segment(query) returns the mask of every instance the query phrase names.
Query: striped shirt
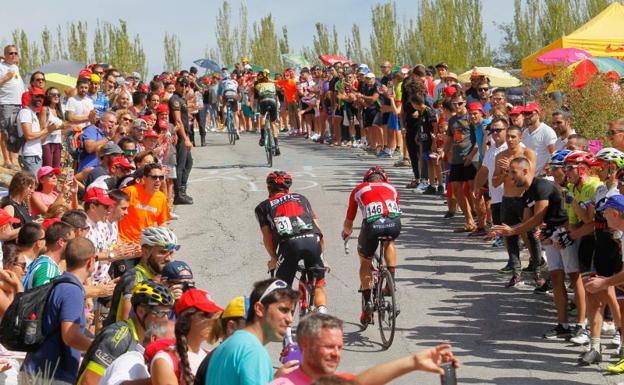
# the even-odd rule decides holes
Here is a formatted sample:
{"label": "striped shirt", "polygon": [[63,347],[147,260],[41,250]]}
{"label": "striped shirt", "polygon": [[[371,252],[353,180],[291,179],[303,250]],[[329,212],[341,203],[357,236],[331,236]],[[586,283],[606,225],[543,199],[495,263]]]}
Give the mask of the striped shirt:
{"label": "striped shirt", "polygon": [[45,255],[41,255],[29,265],[23,281],[24,290],[28,290],[46,284],[56,277],[61,275],[58,265],[53,259]]}

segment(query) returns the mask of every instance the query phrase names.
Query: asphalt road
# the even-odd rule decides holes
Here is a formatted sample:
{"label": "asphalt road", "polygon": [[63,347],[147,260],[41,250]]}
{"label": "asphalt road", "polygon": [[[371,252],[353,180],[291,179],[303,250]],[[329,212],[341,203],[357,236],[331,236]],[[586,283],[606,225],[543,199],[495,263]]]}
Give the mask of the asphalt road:
{"label": "asphalt road", "polygon": [[[326,257],[332,266],[327,285],[330,312],[345,321],[344,347],[340,372],[357,372],[376,364],[403,356],[443,342],[451,344],[462,365],[457,374],[460,384],[550,385],[615,384],[624,380],[621,376],[603,376],[605,365],[579,368],[575,362],[582,349],[566,342],[542,340],[541,335],[554,323],[555,315],[551,297],[532,293],[532,286],[508,290],[503,285],[510,278],[495,272],[507,262],[504,250],[491,248],[488,243],[452,233],[452,228],[461,226],[462,218],[442,219],[445,207],[439,197],[424,196],[402,188],[410,179],[410,169],[392,167],[390,160],[380,161],[357,150],[334,148],[312,143],[301,138],[286,138],[281,141],[282,156],[275,159],[274,168],[287,170],[295,177],[292,190],[306,195],[320,218],[327,245]],[[267,257],[253,210],[256,205],[267,196],[264,180],[268,170],[263,149],[258,146],[256,134],[245,134],[235,146],[227,145],[227,136],[210,133],[207,147],[193,149],[194,163],[189,190],[196,203],[191,206],[181,206],[176,210],[182,219],[171,223],[183,245],[178,255],[192,265],[199,286],[206,289],[223,306],[235,296],[249,293],[253,282],[267,278],[266,267]],[[400,187],[403,231],[397,243],[399,256],[397,276],[401,313],[397,321],[397,334],[393,345],[387,352],[381,349],[378,330],[373,326],[362,332],[357,322],[360,310],[357,273],[356,240],[351,240],[351,255],[345,255],[340,235],[349,193],[358,182],[366,168],[376,164],[384,165],[395,185]],[[405,375],[393,384],[439,384],[438,375],[419,373]],[[603,360],[614,363],[614,348],[603,350]],[[277,359],[279,344],[271,344],[267,347]]]}

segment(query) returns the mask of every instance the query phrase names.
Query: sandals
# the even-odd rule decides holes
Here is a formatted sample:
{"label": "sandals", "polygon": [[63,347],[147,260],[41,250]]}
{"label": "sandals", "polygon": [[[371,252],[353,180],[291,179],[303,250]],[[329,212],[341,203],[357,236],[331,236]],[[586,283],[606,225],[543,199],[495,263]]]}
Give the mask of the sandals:
{"label": "sandals", "polygon": [[417,188],[420,184],[421,183],[413,179],[408,185],[407,183],[406,188],[413,189]]}

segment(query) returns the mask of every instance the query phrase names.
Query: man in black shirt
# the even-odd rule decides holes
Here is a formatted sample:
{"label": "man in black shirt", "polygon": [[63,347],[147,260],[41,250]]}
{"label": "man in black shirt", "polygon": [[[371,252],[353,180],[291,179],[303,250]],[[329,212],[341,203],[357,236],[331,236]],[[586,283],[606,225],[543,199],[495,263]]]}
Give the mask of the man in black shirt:
{"label": "man in black shirt", "polygon": [[193,200],[186,192],[188,179],[193,165],[193,160],[191,150],[193,146],[190,140],[192,133],[192,128],[189,121],[188,108],[184,95],[186,90],[190,85],[187,79],[181,76],[176,81],[175,86],[176,90],[169,100],[170,122],[175,125],[177,137],[176,150],[177,169],[176,171],[177,177],[174,184],[174,194],[175,192],[174,204],[192,204]]}

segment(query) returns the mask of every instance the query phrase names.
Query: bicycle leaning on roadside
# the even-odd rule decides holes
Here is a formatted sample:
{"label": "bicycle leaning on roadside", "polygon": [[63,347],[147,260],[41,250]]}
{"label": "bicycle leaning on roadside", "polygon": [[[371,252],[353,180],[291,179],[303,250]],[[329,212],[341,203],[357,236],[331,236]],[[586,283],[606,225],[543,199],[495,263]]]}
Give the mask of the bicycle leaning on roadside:
{"label": "bicycle leaning on roadside", "polygon": [[[380,244],[379,251],[375,253],[372,259],[372,286],[371,295],[372,309],[367,309],[367,303],[362,298],[362,310],[371,313],[371,317],[367,318],[362,324],[363,330],[375,322],[373,313],[377,313],[377,318],[383,349],[388,349],[392,344],[394,337],[396,325],[396,318],[399,313],[396,298],[395,283],[393,278],[385,263],[384,253],[386,242],[394,240],[388,236],[382,236],[378,238]],[[349,254],[348,240],[345,240],[345,254]]]}

